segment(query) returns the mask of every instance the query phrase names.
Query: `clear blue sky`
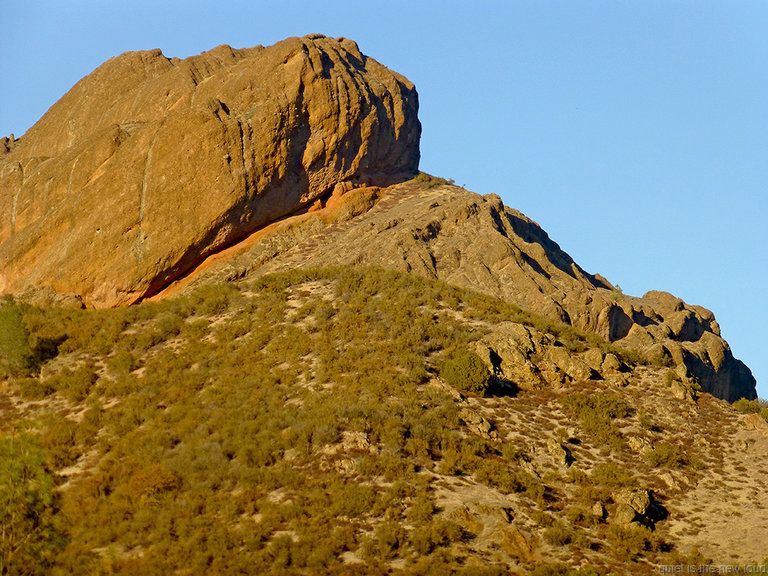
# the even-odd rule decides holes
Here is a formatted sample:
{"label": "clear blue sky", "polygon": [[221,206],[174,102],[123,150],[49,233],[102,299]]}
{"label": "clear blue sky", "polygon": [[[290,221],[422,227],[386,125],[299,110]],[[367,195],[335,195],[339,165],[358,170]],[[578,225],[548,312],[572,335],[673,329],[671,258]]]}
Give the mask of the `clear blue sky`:
{"label": "clear blue sky", "polygon": [[470,2],[395,0],[381,3],[285,1],[253,2],[39,0],[35,2],[0,2],[0,27],[4,31],[0,63],[0,134],[22,134],[72,85],[106,59],[127,50],[161,48],[167,56],[185,57],[224,43],[239,47],[273,43],[283,38],[315,32],[356,39],[365,53],[411,78],[421,93],[422,170],[449,178],[479,193],[498,193],[506,203],[535,219],[588,271],[601,273],[633,296],[658,288],[713,309],[735,354],[753,369],[761,397],[768,397],[768,315],[764,287],[768,284],[767,229],[768,205],[768,1],[655,0],[559,1],[538,0]]}

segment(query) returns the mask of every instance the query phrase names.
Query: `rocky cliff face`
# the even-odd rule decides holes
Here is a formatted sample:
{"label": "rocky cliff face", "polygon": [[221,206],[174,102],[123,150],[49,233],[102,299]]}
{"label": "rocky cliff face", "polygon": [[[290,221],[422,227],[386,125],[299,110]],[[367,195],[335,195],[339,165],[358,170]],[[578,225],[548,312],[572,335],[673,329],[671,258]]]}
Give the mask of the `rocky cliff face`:
{"label": "rocky cliff face", "polygon": [[[232,279],[303,266],[373,264],[436,278],[501,297],[521,307],[574,326],[678,369],[679,381],[697,381],[705,391],[729,400],[755,397],[755,382],[747,366],[734,358],[711,312],[659,291],[637,298],[623,295],[602,277],[584,272],[533,220],[505,206],[496,195],[481,196],[424,175],[411,179],[418,167],[420,130],[416,90],[409,81],[360,53],[354,41],[313,36],[289,39],[271,47],[236,50],[224,46],[186,60],[168,59],[158,51],[125,54],[109,61],[75,86],[21,139],[3,139],[0,148],[0,292],[18,292],[31,287],[76,294],[95,307],[125,304],[196,283]],[[553,355],[552,374],[541,382],[588,377],[589,361]],[[497,347],[509,350],[507,365],[523,362],[525,351],[511,341]]]}
{"label": "rocky cliff face", "polygon": [[108,61],[72,88],[22,139],[4,139],[0,148],[0,293],[42,285],[81,295],[88,305],[109,306],[131,303],[161,288],[199,260],[264,225],[313,203],[343,181],[390,183],[415,172],[419,159],[418,97],[412,83],[361,53],[354,41],[313,36],[288,39],[273,46],[239,50],[224,46],[184,60],[166,58],[159,50],[123,54]]}

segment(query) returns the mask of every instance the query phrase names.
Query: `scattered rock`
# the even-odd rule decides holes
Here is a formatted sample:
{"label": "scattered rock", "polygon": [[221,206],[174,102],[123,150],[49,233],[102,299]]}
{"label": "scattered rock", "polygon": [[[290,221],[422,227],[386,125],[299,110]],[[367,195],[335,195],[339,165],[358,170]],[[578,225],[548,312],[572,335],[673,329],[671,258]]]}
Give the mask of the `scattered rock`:
{"label": "scattered rock", "polygon": [[342,448],[345,452],[355,451],[360,451],[372,453],[377,453],[377,448],[370,443],[368,436],[365,432],[343,431],[341,444]]}
{"label": "scattered rock", "polygon": [[636,520],[637,514],[633,508],[627,504],[623,503],[618,503],[616,507],[612,520],[617,524],[622,525],[628,525]]}
{"label": "scattered rock", "polygon": [[606,517],[606,512],[604,507],[602,503],[598,501],[596,501],[591,508],[591,513],[596,517],[602,520]]}
{"label": "scattered rock", "polygon": [[599,348],[593,348],[583,353],[582,357],[586,365],[597,372],[601,371],[603,366],[604,354]]}
{"label": "scattered rock", "polygon": [[662,472],[659,477],[669,488],[675,490],[679,489],[679,484],[673,475],[669,472]]}
{"label": "scattered rock", "polygon": [[602,372],[606,374],[614,373],[619,371],[622,367],[622,363],[616,355],[612,353],[606,354],[602,364]]}
{"label": "scattered rock", "polygon": [[751,413],[742,417],[742,422],[746,430],[754,430],[759,432],[768,438],[768,423],[759,413]]}
{"label": "scattered rock", "polygon": [[614,514],[614,522],[621,524],[628,524],[643,516],[648,512],[651,505],[651,498],[650,493],[646,490],[640,490],[622,489],[613,496],[616,507]]}
{"label": "scattered rock", "polygon": [[653,450],[653,446],[652,442],[645,438],[638,436],[627,436],[626,439],[627,444],[630,449],[635,452],[641,454],[648,451]]}
{"label": "scattered rock", "polygon": [[679,400],[694,403],[696,402],[697,394],[690,381],[685,381],[673,380],[670,384],[670,388],[673,396]]}
{"label": "scattered rock", "polygon": [[547,352],[547,359],[560,371],[561,371],[573,380],[578,381],[592,379],[593,370],[584,362],[578,357],[562,346],[556,346],[551,348]]}
{"label": "scattered rock", "polygon": [[559,467],[569,467],[573,461],[572,455],[569,449],[564,446],[554,438],[547,439],[546,447],[547,451]]}
{"label": "scattered rock", "polygon": [[486,439],[498,439],[498,434],[493,424],[474,410],[466,407],[462,407],[458,415],[467,426],[471,432]]}

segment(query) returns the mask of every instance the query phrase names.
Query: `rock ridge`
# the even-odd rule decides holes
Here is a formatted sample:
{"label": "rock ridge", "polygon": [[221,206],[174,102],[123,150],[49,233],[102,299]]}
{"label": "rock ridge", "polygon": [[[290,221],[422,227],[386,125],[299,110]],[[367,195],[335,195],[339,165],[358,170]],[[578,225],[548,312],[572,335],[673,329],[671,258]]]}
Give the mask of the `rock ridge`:
{"label": "rock ridge", "polygon": [[[337,198],[331,211],[320,211],[289,221],[263,234],[201,273],[189,286],[241,278],[301,267],[320,267],[338,265],[373,265],[440,279],[451,284],[497,296],[520,307],[598,335],[616,345],[677,369],[675,378],[696,383],[705,391],[729,401],[756,397],[755,380],[748,367],[734,357],[712,312],[660,291],[652,291],[639,298],[621,293],[608,280],[585,271],[535,222],[518,211],[506,206],[496,194],[481,195],[453,186],[420,177],[382,190],[363,188],[351,190]],[[556,358],[552,360],[554,372],[570,380],[588,377],[588,362],[575,358]],[[514,352],[509,365],[520,365],[527,351]]]}

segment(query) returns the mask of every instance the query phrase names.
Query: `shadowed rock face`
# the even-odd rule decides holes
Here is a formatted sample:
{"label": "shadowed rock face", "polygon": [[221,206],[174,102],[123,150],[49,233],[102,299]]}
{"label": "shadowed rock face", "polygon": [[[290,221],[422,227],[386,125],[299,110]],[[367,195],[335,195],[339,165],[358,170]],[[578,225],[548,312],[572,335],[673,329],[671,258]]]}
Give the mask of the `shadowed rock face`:
{"label": "shadowed rock face", "polygon": [[209,254],[219,250],[264,225],[310,204],[346,180],[389,184],[415,172],[418,166],[420,129],[417,91],[409,81],[362,54],[352,40],[312,36],[288,39],[272,46],[238,50],[225,46],[183,60],[166,58],[159,50],[127,53],[108,61],[78,83],[19,140],[4,139],[0,151],[0,292],[17,292],[31,286],[50,286],[58,292],[79,294],[89,305],[110,306],[131,303],[162,287]]}

